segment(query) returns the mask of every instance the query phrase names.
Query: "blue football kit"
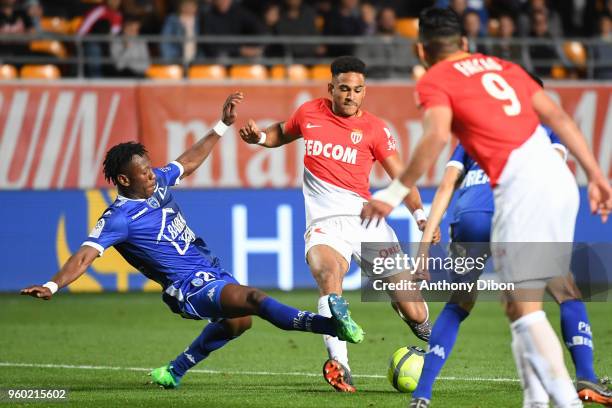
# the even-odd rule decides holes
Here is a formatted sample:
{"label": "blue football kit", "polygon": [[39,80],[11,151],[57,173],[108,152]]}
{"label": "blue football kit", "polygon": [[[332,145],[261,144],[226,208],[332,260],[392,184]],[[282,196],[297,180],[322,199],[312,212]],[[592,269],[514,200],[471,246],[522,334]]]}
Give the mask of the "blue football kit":
{"label": "blue football kit", "polygon": [[109,206],[101,217],[83,245],[94,247],[102,255],[105,249],[112,246],[135,268],[149,278],[160,284],[164,290],[163,299],[173,312],[180,314],[184,317],[197,319],[222,317],[219,303],[221,289],[228,283],[237,283],[233,276],[222,268],[220,260],[212,252],[202,238],[198,237],[190,228],[185,217],[173,196],[171,188],[179,183],[183,171],[182,164],[173,161],[165,167],[152,169],[157,179],[153,195],[147,199],[130,199],[120,196]]}

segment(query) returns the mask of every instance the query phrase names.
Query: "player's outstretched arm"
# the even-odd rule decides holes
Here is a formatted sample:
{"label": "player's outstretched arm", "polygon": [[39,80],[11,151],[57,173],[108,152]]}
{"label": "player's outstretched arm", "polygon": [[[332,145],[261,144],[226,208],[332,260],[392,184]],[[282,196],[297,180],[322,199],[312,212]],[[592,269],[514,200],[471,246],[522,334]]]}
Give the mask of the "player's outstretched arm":
{"label": "player's outstretched arm", "polygon": [[284,122],[275,123],[263,130],[259,129],[254,120],[250,119],[246,125],[240,129],[239,134],[244,141],[249,144],[258,144],[265,147],[270,148],[278,147],[286,144],[298,139],[302,135],[293,135],[285,133],[284,128]]}
{"label": "player's outstretched arm", "polygon": [[244,96],[242,92],[234,92],[228,96],[223,105],[221,121],[200,140],[184,152],[177,160],[183,166],[184,170],[181,178],[188,176],[194,172],[204,161],[208,156],[217,142],[228,127],[234,123],[237,117],[236,106],[243,101]]}
{"label": "player's outstretched arm", "polygon": [[83,245],[77,252],[70,257],[57,274],[53,277],[51,281],[43,285],[35,285],[22,289],[20,293],[23,295],[27,295],[42,299],[49,300],[57,290],[69,284],[79,278],[99,255],[99,251],[91,246]]}
{"label": "player's outstretched arm", "polygon": [[576,124],[562,108],[558,105],[542,90],[535,93],[532,98],[533,107],[543,123],[551,127],[565,145],[578,161],[586,172],[589,182],[588,191],[589,195],[590,207],[592,213],[599,213],[603,222],[607,221],[608,214],[612,211],[612,189],[610,184],[598,165],[583,136]]}
{"label": "player's outstretched arm", "polygon": [[452,117],[452,112],[450,108],[445,106],[435,106],[425,111],[423,120],[424,134],[419,144],[415,150],[407,167],[398,178],[394,179],[386,189],[379,190],[362,210],[361,218],[367,222],[385,217],[399,204],[415,185],[419,178],[433,165],[450,138],[450,133]]}
{"label": "player's outstretched arm", "polygon": [[[411,189],[408,195],[404,198],[403,202],[412,214],[420,230],[423,231],[427,222],[427,217],[423,209],[422,201],[419,190],[416,188]],[[400,176],[403,170],[403,164],[397,153],[394,153],[384,159],[381,163],[388,175],[393,179]],[[439,229],[433,233],[434,242],[439,241],[440,235]]]}
{"label": "player's outstretched arm", "polygon": [[435,232],[440,230],[438,229],[444,214],[448,207],[457,185],[457,183],[461,176],[461,171],[457,168],[449,165],[446,169],[441,182],[437,189],[434,197],[425,229],[421,241],[429,243],[435,242],[434,237]]}

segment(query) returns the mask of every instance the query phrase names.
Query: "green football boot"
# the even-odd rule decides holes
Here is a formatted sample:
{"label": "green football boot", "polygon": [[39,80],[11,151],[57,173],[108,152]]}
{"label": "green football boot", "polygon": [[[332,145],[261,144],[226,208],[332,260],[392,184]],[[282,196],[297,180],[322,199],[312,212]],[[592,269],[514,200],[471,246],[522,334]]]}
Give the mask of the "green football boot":
{"label": "green football boot", "polygon": [[342,296],[335,294],[330,294],[328,298],[328,302],[331,312],[336,324],[337,332],[337,337],[341,340],[347,341],[351,343],[359,343],[363,341],[364,336],[364,332],[360,326],[351,318],[348,308],[348,303]]}
{"label": "green football boot", "polygon": [[170,364],[166,366],[160,367],[152,370],[148,375],[152,378],[152,382],[159,385],[166,389],[178,388],[180,382],[180,378],[178,378],[172,373]]}

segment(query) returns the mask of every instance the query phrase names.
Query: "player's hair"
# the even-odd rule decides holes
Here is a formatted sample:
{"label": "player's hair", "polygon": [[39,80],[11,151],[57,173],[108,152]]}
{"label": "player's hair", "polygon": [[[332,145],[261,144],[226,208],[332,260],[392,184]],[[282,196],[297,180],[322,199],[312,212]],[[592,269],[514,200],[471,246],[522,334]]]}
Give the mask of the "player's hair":
{"label": "player's hair", "polygon": [[114,146],[107,152],[103,164],[104,176],[107,182],[111,182],[115,185],[117,185],[117,178],[119,174],[123,172],[132,159],[134,155],[144,156],[147,152],[147,151],[142,143],[130,142],[121,143]]}
{"label": "player's hair", "polygon": [[339,76],[339,74],[351,72],[359,73],[365,75],[366,70],[366,66],[364,62],[358,58],[353,56],[341,56],[332,61],[331,67],[331,72],[333,77]]}
{"label": "player's hair", "polygon": [[542,88],[544,88],[544,84],[542,79],[532,72],[531,72],[527,70],[526,71],[531,78],[532,79]]}
{"label": "player's hair", "polygon": [[460,18],[451,8],[427,8],[420,13],[419,20],[419,40],[422,44],[427,54],[434,60],[438,60],[446,55],[456,51],[461,48],[461,38],[463,30]]}

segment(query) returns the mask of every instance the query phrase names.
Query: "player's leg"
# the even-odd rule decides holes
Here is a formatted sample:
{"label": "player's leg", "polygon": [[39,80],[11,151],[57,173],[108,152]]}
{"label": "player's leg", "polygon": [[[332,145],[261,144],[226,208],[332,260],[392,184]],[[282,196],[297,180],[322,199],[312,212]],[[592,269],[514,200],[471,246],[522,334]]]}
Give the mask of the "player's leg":
{"label": "player's leg", "polygon": [[[535,398],[530,396],[541,386],[558,407],[582,407],[564,363],[561,345],[543,310],[541,301],[527,301],[527,299],[541,299],[544,291],[544,284],[541,289],[534,287],[527,289],[519,289],[507,294],[509,300],[506,304],[506,313],[511,322],[511,328],[513,340],[513,351],[519,372],[524,382],[525,398]],[[521,372],[521,366],[529,365],[536,375],[530,377],[526,371]],[[524,400],[524,404],[540,402]]]}
{"label": "player's leg", "polygon": [[[477,291],[467,293],[463,292],[453,292],[449,301],[444,307],[437,318],[433,326],[428,344],[428,351],[425,356],[424,364],[418,385],[413,394],[414,399],[431,399],[434,382],[448,360],[456,342],[460,325],[469,315],[475,304]],[[491,218],[492,214],[488,212],[471,212],[462,214],[457,221],[451,227],[450,236],[455,248],[464,248],[467,256],[474,258],[482,257],[489,254],[488,243],[490,236]],[[464,275],[453,274],[452,278],[453,282],[476,282],[482,272],[481,270],[473,270]],[[484,243],[482,244],[470,244],[471,243]],[[454,256],[459,254],[450,254]]]}
{"label": "player's leg", "polygon": [[585,304],[581,299],[581,294],[571,274],[569,273],[564,276],[551,280],[546,288],[560,306],[561,328],[564,342],[571,355],[575,368],[577,383],[577,390],[581,399],[606,404],[612,404],[612,391],[600,382],[594,370],[593,363],[593,341],[591,327]]}
{"label": "player's leg", "polygon": [[332,316],[326,317],[307,311],[302,311],[279,302],[258,289],[236,284],[226,284],[221,291],[219,304],[222,316],[231,318],[252,315],[256,315],[271,323],[280,329],[287,330],[303,331],[339,337],[353,343],[361,342],[363,338],[363,331],[349,316],[346,303],[342,297],[331,293],[329,299],[330,308]]}
{"label": "player's leg", "polygon": [[[323,316],[331,316],[331,311],[329,307],[329,293],[342,293],[342,280],[348,270],[349,262],[345,256],[350,257],[350,253],[342,255],[335,247],[346,253],[349,248],[340,240],[334,240],[326,244],[322,243],[322,237],[311,237],[306,255],[307,262],[319,289],[320,295],[318,302],[318,313]],[[323,339],[328,354],[328,358],[323,367],[323,375],[327,382],[339,391],[348,392],[354,392],[348,358],[348,350],[346,342],[332,336],[324,335]]]}
{"label": "player's leg", "polygon": [[[402,249],[394,230],[383,220],[378,225],[374,223],[367,227],[363,226],[359,220],[350,220],[350,226],[353,232],[352,237],[353,256],[366,274],[370,274],[371,266],[381,253],[387,253],[392,257],[402,254]],[[418,291],[405,292],[401,291],[387,291],[392,301],[391,305],[398,315],[409,327],[415,336],[424,341],[428,341],[431,330],[431,325],[429,321],[429,311],[426,303]],[[410,280],[414,277],[403,270],[397,273],[392,270],[386,275],[376,275],[375,278],[388,282],[395,282],[403,280]],[[372,243],[362,248],[363,242]]]}
{"label": "player's leg", "polygon": [[209,323],[195,340],[185,350],[166,366],[155,369],[150,374],[154,382],[166,388],[174,388],[178,386],[183,376],[192,368],[207,357],[211,353],[227,344],[230,340],[235,339],[251,327],[252,322],[250,316],[240,318],[226,319]]}

